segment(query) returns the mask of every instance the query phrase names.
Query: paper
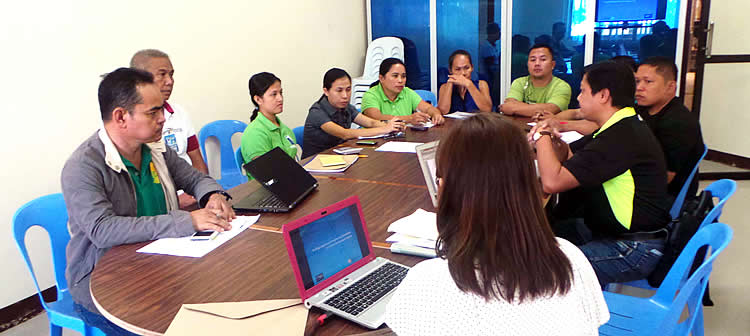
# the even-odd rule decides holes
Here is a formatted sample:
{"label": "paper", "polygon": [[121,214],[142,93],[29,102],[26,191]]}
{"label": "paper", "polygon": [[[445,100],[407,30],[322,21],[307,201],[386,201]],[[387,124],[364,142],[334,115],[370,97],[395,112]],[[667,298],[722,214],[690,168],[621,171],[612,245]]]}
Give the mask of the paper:
{"label": "paper", "polygon": [[[356,162],[359,157],[360,156],[356,154],[344,155],[318,154],[302,166],[307,171],[313,173],[338,173],[343,172]],[[326,157],[334,157],[341,160],[345,161],[343,165],[339,164],[331,166],[326,166],[322,159]]]}
{"label": "paper", "polygon": [[135,252],[180,256],[198,258],[202,257],[254,224],[259,219],[260,215],[254,216],[237,216],[231,223],[232,229],[228,231],[222,232],[213,240],[193,241],[190,236],[177,238],[163,238],[155,241],[143,247]]}
{"label": "paper", "polygon": [[376,151],[398,152],[407,153],[416,153],[416,147],[424,143],[410,142],[391,141],[385,143],[375,150]]}
{"label": "paper", "polygon": [[578,140],[582,138],[583,136],[582,134],[575,131],[570,131],[566,132],[562,132],[561,135],[561,140],[568,144]]}
{"label": "paper", "polygon": [[299,299],[285,299],[283,300],[272,300],[237,302],[208,303],[198,304],[183,304],[179,311],[165,333],[164,336],[181,335],[244,335],[257,334],[280,335],[304,335],[307,319],[308,311]]}
{"label": "paper", "polygon": [[535,122],[528,122],[527,125],[530,126],[536,126],[537,123]]}
{"label": "paper", "polygon": [[401,243],[413,246],[415,246],[434,249],[436,245],[436,240],[412,236],[400,233],[395,233],[387,238],[385,242],[394,243]]}
{"label": "paper", "polygon": [[[416,126],[420,126],[428,128],[435,126],[435,124],[430,121],[426,121],[428,122],[421,123],[417,123]],[[407,123],[406,126],[409,127],[415,126],[415,124]]]}
{"label": "paper", "polygon": [[323,166],[325,167],[332,166],[343,165],[347,164],[347,160],[346,162],[340,155],[318,155],[318,158]]}
{"label": "paper", "polygon": [[422,209],[418,209],[413,213],[394,222],[389,226],[387,231],[424,239],[437,240],[438,234],[436,220],[436,214]]}
{"label": "paper", "polygon": [[476,113],[464,112],[457,112],[459,111],[455,112],[444,115],[444,117],[452,118],[457,119],[466,119],[468,118],[476,115]]}
{"label": "paper", "polygon": [[373,139],[382,138],[388,135],[388,133],[385,133],[383,134],[371,136],[359,136],[358,139]]}

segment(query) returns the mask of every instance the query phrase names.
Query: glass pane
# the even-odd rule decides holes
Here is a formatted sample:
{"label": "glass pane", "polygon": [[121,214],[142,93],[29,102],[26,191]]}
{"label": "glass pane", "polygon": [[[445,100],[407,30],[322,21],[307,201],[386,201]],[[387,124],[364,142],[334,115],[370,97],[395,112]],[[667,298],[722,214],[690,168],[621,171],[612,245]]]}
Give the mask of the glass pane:
{"label": "glass pane", "polygon": [[500,44],[501,0],[469,0],[459,1],[437,0],[436,14],[437,18],[437,75],[438,89],[447,82],[450,71],[449,57],[455,50],[465,50],[470,54],[473,67],[470,77],[474,81],[483,80],[489,85],[494,108],[499,102],[500,82]]}
{"label": "glass pane", "polygon": [[407,87],[414,89],[430,90],[430,50],[429,17],[429,0],[412,0],[408,1],[392,0],[373,0],[371,4],[371,15],[372,35],[373,39],[386,36],[392,36],[400,38],[404,43],[404,51],[407,74]]}
{"label": "glass pane", "polygon": [[584,60],[584,36],[587,32],[585,27],[586,15],[586,6],[596,0],[521,0],[513,2],[511,80],[528,75],[528,52],[530,47],[535,44],[542,43],[551,46],[555,53],[553,75],[563,80],[570,85],[572,92],[569,108],[576,108],[578,104],[577,100]]}

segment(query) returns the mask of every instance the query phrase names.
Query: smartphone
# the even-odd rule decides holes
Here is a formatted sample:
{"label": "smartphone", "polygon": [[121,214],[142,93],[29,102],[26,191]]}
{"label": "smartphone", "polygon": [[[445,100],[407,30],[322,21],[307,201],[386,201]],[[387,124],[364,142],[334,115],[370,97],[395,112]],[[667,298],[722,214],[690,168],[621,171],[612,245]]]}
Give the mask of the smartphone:
{"label": "smartphone", "polygon": [[191,236],[191,240],[196,241],[212,240],[217,236],[219,232],[217,231],[199,231],[197,232],[196,232]]}
{"label": "smartphone", "polygon": [[376,144],[378,142],[371,140],[360,140],[356,142],[356,144],[361,145],[367,145],[371,146]]}

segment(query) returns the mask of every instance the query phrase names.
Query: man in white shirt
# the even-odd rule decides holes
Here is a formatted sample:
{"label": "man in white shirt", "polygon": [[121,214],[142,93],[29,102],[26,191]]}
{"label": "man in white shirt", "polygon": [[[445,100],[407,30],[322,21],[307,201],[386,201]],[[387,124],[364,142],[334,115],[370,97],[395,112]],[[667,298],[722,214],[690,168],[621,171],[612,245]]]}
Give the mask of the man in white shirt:
{"label": "man in white shirt", "polygon": [[[174,84],[174,70],[168,55],[160,50],[152,49],[144,49],[135,53],[130,62],[130,67],[144,70],[151,73],[164,98],[165,123],[162,132],[162,141],[196,169],[207,175],[208,170],[201,154],[197,136],[187,113],[180,106],[166,102],[171,96]],[[189,205],[195,202],[194,198],[181,192],[179,198],[181,206]]]}

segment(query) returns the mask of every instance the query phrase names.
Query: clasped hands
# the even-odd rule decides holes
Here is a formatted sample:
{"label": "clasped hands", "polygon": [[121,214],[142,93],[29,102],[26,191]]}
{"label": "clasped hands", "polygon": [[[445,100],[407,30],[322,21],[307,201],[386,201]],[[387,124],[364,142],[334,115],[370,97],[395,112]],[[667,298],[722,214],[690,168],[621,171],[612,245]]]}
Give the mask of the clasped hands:
{"label": "clasped hands", "polygon": [[222,232],[227,230],[231,230],[232,227],[230,223],[236,216],[234,211],[227,201],[226,197],[218,193],[213,193],[210,197],[204,208],[190,212],[195,230],[198,231],[205,231],[209,230]]}

